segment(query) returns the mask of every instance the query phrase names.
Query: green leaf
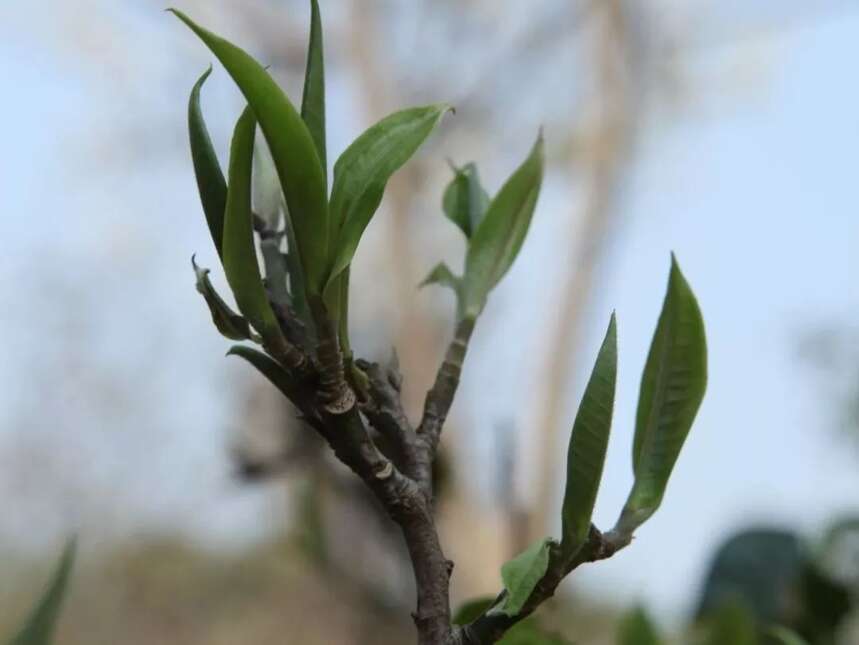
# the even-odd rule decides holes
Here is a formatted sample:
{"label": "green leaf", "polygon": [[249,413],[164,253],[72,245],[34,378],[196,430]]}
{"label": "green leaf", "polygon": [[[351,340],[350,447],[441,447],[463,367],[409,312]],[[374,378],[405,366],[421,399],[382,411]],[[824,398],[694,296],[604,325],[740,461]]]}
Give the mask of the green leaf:
{"label": "green leaf", "polygon": [[551,548],[554,543],[549,537],[535,542],[518,555],[504,564],[501,570],[501,575],[506,594],[501,605],[498,610],[510,617],[516,616],[524,606],[537,584],[547,571]]}
{"label": "green leaf", "polygon": [[575,419],[568,448],[565,496],[562,508],[562,536],[561,549],[566,557],[572,557],[587,540],[593,511],[601,479],[612,420],[616,381],[617,363],[616,321],[613,313]]}
{"label": "green leaf", "polygon": [[76,544],[74,540],[70,540],[66,545],[59,562],[55,569],[48,586],[21,629],[8,645],[48,645],[52,640],[57,620],[65,594],[75,554]]}
{"label": "green leaf", "polygon": [[471,238],[467,254],[464,281],[464,295],[465,315],[474,319],[482,311],[489,293],[512,265],[525,239],[539,194],[543,175],[543,139],[540,135],[526,160],[510,177],[490,204],[484,217]]}
{"label": "green leaf", "polygon": [[424,280],[420,283],[419,287],[422,287],[434,284],[450,287],[458,294],[461,287],[461,278],[455,275],[445,263],[441,262],[434,267]]}
{"label": "green leaf", "polygon": [[198,291],[204,298],[209,308],[213,322],[220,333],[227,338],[234,340],[247,340],[252,338],[252,332],[246,319],[233,311],[224,301],[215,290],[208,277],[209,269],[201,268],[196,264],[194,256],[192,256],[192,266],[196,276],[196,287]]}
{"label": "green leaf", "polygon": [[765,633],[781,645],[808,645],[807,641],[791,630],[785,627],[779,626],[771,626]]}
{"label": "green leaf", "polygon": [[442,204],[445,215],[462,230],[466,238],[470,238],[482,219],[490,203],[490,198],[480,183],[475,163],[470,163],[461,168],[451,165],[455,175],[444,192]]}
{"label": "green leaf", "polygon": [[618,523],[618,532],[628,536],[654,513],[660,505],[672,471],[695,417],[706,389],[707,373],[707,355],[704,325],[697,301],[673,254],[667,292],[642,376],[633,447],[633,466],[635,481]]}
{"label": "green leaf", "polygon": [[[498,645],[572,645],[569,641],[557,635],[550,634],[543,629],[533,615],[518,622],[510,628],[498,642]],[[483,597],[467,601],[457,609],[452,619],[452,624],[462,626],[472,622],[492,607],[495,601],[494,597]]]}
{"label": "green leaf", "polygon": [[220,61],[234,80],[252,108],[268,143],[276,166],[294,228],[302,265],[310,292],[319,293],[328,263],[329,243],[329,226],[324,174],[312,135],[288,98],[263,67],[243,50],[196,24],[181,11],[169,9],[201,39]]}
{"label": "green leaf", "polygon": [[200,100],[201,89],[212,70],[211,65],[202,75],[192,88],[188,106],[188,126],[192,159],[199,193],[204,212],[216,250],[220,256],[222,252],[223,222],[227,189],[226,182],[215,152],[201,111]]}
{"label": "green leaf", "polygon": [[654,625],[645,611],[639,607],[629,612],[620,620],[617,637],[617,645],[660,645],[661,641]]}
{"label": "green leaf", "polygon": [[325,93],[325,84],[322,27],[319,6],[317,0],[311,0],[311,23],[304,85],[301,109],[301,115],[313,139],[324,175],[327,177]]}
{"label": "green leaf", "polygon": [[387,116],[364,132],[344,151],[335,164],[331,201],[331,215],[335,230],[339,231],[335,255],[328,278],[329,285],[337,275],[351,263],[361,237],[380,203],[388,180],[416,151],[433,130],[450,107],[444,103],[403,110]]}
{"label": "green leaf", "polygon": [[226,276],[241,312],[268,343],[280,343],[283,339],[279,324],[273,312],[263,285],[255,249],[252,224],[251,201],[251,182],[256,122],[253,111],[248,106],[240,117],[234,131],[229,164],[229,185],[225,215],[223,261]]}
{"label": "green leaf", "polygon": [[749,608],[740,602],[735,600],[726,603],[710,616],[707,622],[708,630],[706,645],[759,645],[758,632],[754,617]]}
{"label": "green leaf", "polygon": [[264,353],[246,346],[236,345],[228,351],[227,356],[234,355],[243,358],[258,370],[289,399],[294,399],[298,388],[294,380],[284,368],[276,361]]}

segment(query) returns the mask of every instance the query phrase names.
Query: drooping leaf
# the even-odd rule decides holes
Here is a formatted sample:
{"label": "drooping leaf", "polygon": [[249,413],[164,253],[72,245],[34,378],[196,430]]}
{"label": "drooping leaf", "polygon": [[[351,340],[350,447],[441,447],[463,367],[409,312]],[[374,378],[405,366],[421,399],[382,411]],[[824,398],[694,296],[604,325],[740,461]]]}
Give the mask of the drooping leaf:
{"label": "drooping leaf", "polygon": [[660,645],[662,642],[658,634],[655,626],[643,608],[638,607],[629,612],[620,619],[617,636],[617,645]]}
{"label": "drooping leaf", "polygon": [[283,367],[276,361],[264,353],[249,347],[240,345],[235,345],[227,353],[228,356],[233,355],[243,358],[258,370],[276,387],[289,399],[293,399],[297,391],[297,387],[295,381]]}
{"label": "drooping leaf", "polygon": [[561,548],[566,557],[572,557],[587,540],[593,511],[601,479],[611,426],[615,393],[617,364],[616,323],[613,313],[608,328],[578,410],[571,434],[568,450],[565,494],[562,509],[562,537]]}
{"label": "drooping leaf", "polygon": [[339,231],[334,259],[328,279],[330,283],[351,262],[361,237],[380,203],[388,180],[416,151],[450,108],[446,103],[403,110],[387,116],[364,132],[344,151],[335,164],[331,201],[331,214],[334,228]]}
{"label": "drooping leaf", "polygon": [[[327,185],[326,125],[325,102],[325,82],[322,28],[318,0],[311,0],[311,23],[304,85],[301,109],[301,115],[313,139]],[[327,196],[327,186],[325,190]]]}
{"label": "drooping leaf", "polygon": [[766,634],[777,643],[780,645],[808,645],[807,641],[791,630],[782,626],[772,626],[767,630]]}
{"label": "drooping leaf", "polygon": [[233,311],[218,294],[212,285],[208,277],[209,269],[199,267],[192,255],[192,265],[196,278],[196,287],[198,291],[204,298],[208,306],[215,326],[222,335],[232,340],[247,340],[252,338],[252,332],[246,319]]}
{"label": "drooping leaf", "polygon": [[66,591],[74,558],[76,545],[74,540],[70,540],[66,545],[56,568],[45,591],[17,634],[10,640],[9,645],[49,645],[52,641],[55,627]]}
{"label": "drooping leaf", "polygon": [[239,310],[268,343],[282,343],[282,333],[263,286],[254,243],[251,204],[251,180],[256,122],[253,111],[249,107],[244,110],[235,127],[230,156],[227,204],[225,212],[223,262],[227,279],[234,294]]}
{"label": "drooping leaf", "polygon": [[320,293],[329,255],[329,226],[324,174],[312,135],[288,98],[263,67],[248,54],[228,41],[199,26],[179,10],[171,9],[207,46],[221,62],[243,93],[259,122],[272,154],[285,196],[289,214],[293,222],[295,235],[308,288],[311,292]]}
{"label": "drooping leaf", "polygon": [[707,373],[707,355],[704,325],[697,301],[672,254],[671,267],[667,291],[641,381],[633,449],[633,466],[635,481],[616,528],[623,534],[629,535],[658,509],[674,466],[696,415],[706,389]]}
{"label": "drooping leaf", "polygon": [[490,203],[490,198],[480,183],[476,166],[473,162],[460,168],[452,166],[455,175],[444,192],[442,204],[445,215],[462,230],[466,238],[470,238],[482,219]]}
{"label": "drooping leaf", "polygon": [[213,69],[209,67],[192,87],[188,107],[188,125],[192,160],[201,201],[207,222],[216,249],[220,257],[222,253],[223,220],[227,189],[226,182],[211,141],[202,113],[200,102],[201,89]]}
{"label": "drooping leaf", "polygon": [[498,610],[511,617],[515,616],[520,612],[538,583],[545,574],[548,568],[551,547],[554,543],[549,537],[535,542],[515,557],[504,564],[501,569],[501,575],[506,593],[503,601]]}
{"label": "drooping leaf", "polygon": [[489,293],[512,265],[525,239],[539,194],[543,176],[543,138],[540,134],[528,157],[518,169],[514,172],[491,202],[481,222],[471,237],[466,257],[466,266],[464,280],[464,295],[465,315],[474,318],[482,311]]}

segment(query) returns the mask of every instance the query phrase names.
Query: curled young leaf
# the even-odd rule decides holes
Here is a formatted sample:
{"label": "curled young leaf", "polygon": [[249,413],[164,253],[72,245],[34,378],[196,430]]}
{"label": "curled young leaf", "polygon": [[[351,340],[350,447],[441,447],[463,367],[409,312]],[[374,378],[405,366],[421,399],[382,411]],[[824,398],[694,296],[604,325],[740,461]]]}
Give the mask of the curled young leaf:
{"label": "curled young leaf", "polygon": [[633,466],[635,481],[616,528],[621,535],[629,536],[657,510],[662,500],[671,473],[702,401],[707,381],[707,355],[704,325],[697,301],[672,254],[667,292],[642,376],[633,447]]}
{"label": "curled young leaf", "polygon": [[293,399],[297,391],[297,386],[294,380],[284,368],[276,361],[264,353],[246,346],[236,345],[228,351],[227,356],[233,355],[241,357],[252,365],[259,371],[279,390],[289,399]]}
{"label": "curled young leaf", "polygon": [[482,311],[489,293],[512,265],[525,239],[539,194],[543,175],[543,139],[540,135],[527,158],[511,176],[491,202],[483,218],[471,237],[467,253],[464,281],[464,307],[466,316],[474,318]]}
{"label": "curled young leaf", "polygon": [[544,538],[533,543],[522,552],[504,564],[501,570],[501,575],[506,593],[499,607],[493,609],[512,617],[516,616],[522,609],[533,591],[548,569],[551,548],[555,542],[549,538]]}
{"label": "curled young leaf", "polygon": [[209,269],[199,267],[192,256],[192,265],[196,278],[196,287],[198,291],[204,298],[209,308],[214,325],[223,336],[232,340],[247,340],[252,338],[252,332],[246,319],[233,311],[219,295],[212,285],[208,277]]}
{"label": "curled young leaf", "polygon": [[448,218],[456,224],[465,234],[466,238],[470,238],[482,219],[490,203],[490,198],[480,183],[475,163],[469,163],[460,168],[452,165],[454,176],[444,192],[442,203],[443,209]]}
{"label": "curled young leaf", "polygon": [[234,294],[239,310],[268,343],[277,345],[283,343],[282,333],[263,286],[254,243],[251,206],[251,182],[256,122],[252,109],[247,107],[237,122],[231,147],[227,204],[225,212],[223,263],[227,279]]}
{"label": "curled young leaf", "polygon": [[320,293],[329,258],[329,226],[324,174],[312,135],[288,98],[263,67],[248,54],[228,41],[199,26],[183,13],[174,9],[169,9],[192,30],[217,57],[243,93],[260,124],[276,166],[292,222],[308,290],[313,293]]}
{"label": "curled young leaf", "polygon": [[344,151],[335,164],[331,201],[332,226],[338,231],[336,249],[328,279],[329,284],[350,264],[363,233],[380,204],[387,181],[416,151],[433,130],[450,107],[446,103],[403,110],[390,115],[369,128]]}
{"label": "curled young leaf", "polygon": [[222,252],[223,222],[227,189],[226,182],[211,141],[202,113],[200,102],[200,94],[203,85],[212,71],[210,66],[196,82],[191,91],[188,107],[188,124],[191,154],[199,193],[204,212],[216,250],[220,256]]}
{"label": "curled young leaf", "polygon": [[58,564],[45,591],[18,633],[12,639],[8,645],[49,645],[52,641],[55,627],[66,591],[75,554],[76,544],[74,540],[70,540],[66,545]]}
{"label": "curled young leaf", "polygon": [[565,493],[562,509],[562,536],[561,549],[565,557],[570,558],[575,555],[587,539],[591,523],[591,519],[601,479],[611,426],[615,394],[617,363],[616,320],[613,313],[605,337],[599,352],[575,419],[568,448]]}

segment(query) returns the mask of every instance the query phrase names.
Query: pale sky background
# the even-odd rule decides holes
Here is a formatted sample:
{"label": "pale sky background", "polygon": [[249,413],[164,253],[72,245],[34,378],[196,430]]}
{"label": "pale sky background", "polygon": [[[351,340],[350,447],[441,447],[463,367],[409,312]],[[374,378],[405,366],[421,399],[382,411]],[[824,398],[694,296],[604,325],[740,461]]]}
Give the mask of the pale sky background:
{"label": "pale sky background", "polygon": [[[215,544],[237,545],[263,537],[280,522],[282,499],[269,489],[235,487],[226,448],[248,373],[240,363],[222,358],[228,344],[214,332],[194,286],[188,258],[195,250],[210,267],[214,263],[185,148],[186,92],[208,57],[153,3],[87,3],[109,13],[125,31],[108,36],[70,32],[53,17],[58,1],[33,4],[7,3],[0,7],[0,136],[0,240],[5,241],[0,263],[0,330],[5,340],[0,370],[0,498],[4,507],[0,543],[20,550],[53,545],[72,527],[102,539],[173,529]],[[651,606],[669,619],[688,609],[713,549],[729,532],[752,522],[797,526],[814,534],[836,513],[859,510],[859,453],[832,430],[830,403],[796,353],[801,335],[822,326],[857,327],[856,261],[850,257],[859,238],[859,89],[852,76],[859,53],[859,11],[832,11],[828,17],[792,21],[770,34],[720,40],[720,11],[709,10],[701,33],[714,39],[687,62],[699,91],[692,106],[678,113],[654,110],[648,116],[620,205],[619,232],[600,268],[582,356],[593,357],[613,307],[619,320],[620,377],[614,433],[595,520],[608,529],[631,484],[629,449],[640,373],[661,302],[672,249],[699,298],[707,327],[710,362],[709,391],[660,511],[641,531],[633,546],[610,561],[576,572],[576,585],[625,603],[647,595]],[[550,301],[561,263],[567,261],[562,222],[550,215],[562,206],[564,177],[550,172],[528,241],[511,274],[493,298],[477,333],[456,412],[469,432],[460,461],[492,459],[498,423],[533,424],[534,375],[543,354],[539,320],[551,320]],[[494,190],[530,143],[539,113],[506,133],[485,180]],[[338,152],[363,124],[353,115],[333,120],[330,146]],[[75,61],[70,43],[81,37],[104,64],[88,69]],[[111,54],[122,47],[154,49],[145,64],[133,67]],[[219,68],[207,100],[236,101]],[[225,142],[231,111],[213,116],[213,134]],[[334,78],[328,100],[348,100],[350,89]],[[136,136],[104,140],[119,120]],[[581,377],[569,397],[570,422],[581,391]],[[150,147],[146,128],[167,128]],[[442,228],[435,195],[426,208]],[[143,114],[161,118],[157,123],[134,121]]]}

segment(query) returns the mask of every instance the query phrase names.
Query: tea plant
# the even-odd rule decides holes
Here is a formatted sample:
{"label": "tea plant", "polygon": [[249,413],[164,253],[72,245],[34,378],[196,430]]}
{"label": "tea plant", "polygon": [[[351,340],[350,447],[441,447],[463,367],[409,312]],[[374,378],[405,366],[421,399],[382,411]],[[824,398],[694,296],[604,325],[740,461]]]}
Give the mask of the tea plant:
{"label": "tea plant", "polygon": [[[569,444],[561,537],[539,540],[501,567],[502,588],[495,601],[463,625],[452,625],[448,588],[453,565],[445,556],[434,524],[432,467],[446,417],[454,399],[472,333],[491,292],[512,265],[524,241],[539,197],[544,168],[542,133],[526,158],[492,198],[480,184],[474,164],[457,168],[443,199],[443,211],[466,235],[467,249],[461,276],[440,263],[424,281],[453,288],[457,304],[455,331],[416,427],[404,413],[399,394],[402,377],[397,367],[355,358],[348,338],[349,269],[367,226],[380,205],[388,179],[415,153],[451,108],[445,104],[409,108],[386,117],[361,134],[337,159],[328,191],[323,40],[318,3],[314,0],[303,97],[298,110],[259,62],[238,47],[202,27],[180,11],[171,10],[219,60],[248,102],[235,127],[226,178],[219,165],[200,110],[200,91],[211,70],[205,72],[192,90],[188,114],[192,156],[204,213],[239,312],[233,311],[210,285],[206,270],[195,265],[197,287],[209,306],[215,326],[226,337],[258,345],[236,345],[229,351],[251,363],[295,405],[308,427],[322,435],[339,459],[364,481],[402,531],[411,558],[417,590],[414,618],[420,645],[473,645],[494,643],[553,594],[561,580],[580,565],[609,557],[629,544],[636,530],[659,508],[673,468],[705,392],[707,366],[704,327],[697,301],[672,255],[667,291],[642,378],[632,453],[635,482],[614,528],[604,534],[591,523],[611,426],[616,377],[616,321],[612,315],[573,426]],[[257,126],[267,144],[273,166],[265,173],[266,155],[254,155]],[[255,233],[262,253],[264,273],[257,262]]]}

